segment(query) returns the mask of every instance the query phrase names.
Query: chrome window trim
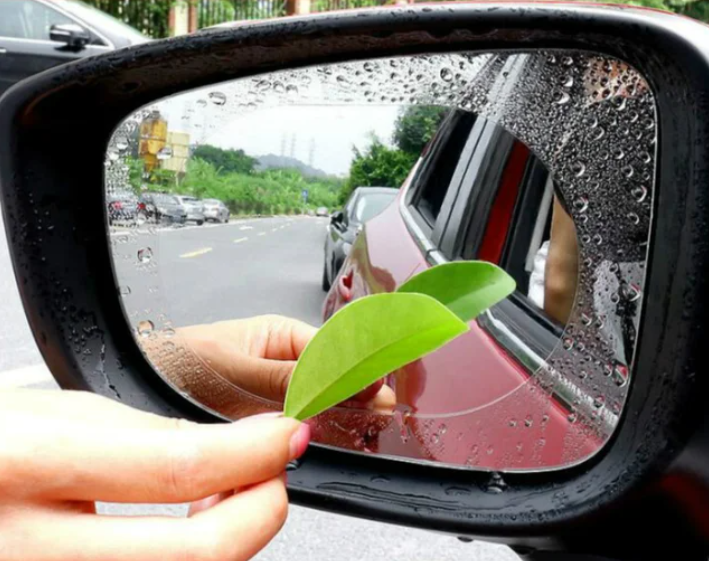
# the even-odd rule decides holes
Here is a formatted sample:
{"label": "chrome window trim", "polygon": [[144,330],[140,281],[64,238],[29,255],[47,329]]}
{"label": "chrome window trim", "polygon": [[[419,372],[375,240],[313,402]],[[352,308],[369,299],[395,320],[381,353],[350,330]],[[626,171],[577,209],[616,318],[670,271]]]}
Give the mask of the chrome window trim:
{"label": "chrome window trim", "polygon": [[[488,310],[476,319],[482,328],[508,353],[525,369],[532,378],[536,378],[541,384],[552,388],[552,396],[570,411],[574,411],[591,421],[593,415],[598,415],[600,423],[590,422],[587,424],[599,427],[600,436],[605,439],[611,436],[619,421],[619,416],[605,408],[600,411],[595,407],[593,397],[576,385],[569,377],[550,367],[545,360],[536,353],[501,320],[496,317],[493,310]],[[408,183],[403,189],[399,201],[399,209],[403,220],[412,237],[431,266],[448,262],[446,258],[425,235],[416,222],[406,204],[406,198],[412,183]]]}

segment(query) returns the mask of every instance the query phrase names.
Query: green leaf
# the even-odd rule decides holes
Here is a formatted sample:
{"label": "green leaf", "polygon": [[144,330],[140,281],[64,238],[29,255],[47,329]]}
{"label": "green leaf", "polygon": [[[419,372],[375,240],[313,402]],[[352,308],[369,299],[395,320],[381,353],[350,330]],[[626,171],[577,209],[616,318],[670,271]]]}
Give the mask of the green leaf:
{"label": "green leaf", "polygon": [[469,329],[467,325],[434,298],[420,294],[385,293],[361,298],[341,309],[328,320],[306,347],[299,359],[289,384],[284,406],[285,416],[305,420],[349,398],[387,374],[435,350]]}
{"label": "green leaf", "polygon": [[397,293],[415,293],[426,294],[436,299],[447,307],[462,320],[466,322],[470,321],[482,312],[505,298],[515,290],[516,282],[506,272],[492,263],[481,261],[457,261],[435,266],[414,276],[397,289]]}

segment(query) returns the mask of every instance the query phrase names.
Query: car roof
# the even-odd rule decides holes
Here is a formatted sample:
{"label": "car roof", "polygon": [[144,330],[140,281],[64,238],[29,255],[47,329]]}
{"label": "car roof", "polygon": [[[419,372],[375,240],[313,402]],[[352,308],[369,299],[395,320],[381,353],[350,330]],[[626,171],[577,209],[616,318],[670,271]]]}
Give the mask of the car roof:
{"label": "car roof", "polygon": [[355,191],[358,195],[377,194],[396,194],[399,190],[398,188],[384,187],[356,187]]}

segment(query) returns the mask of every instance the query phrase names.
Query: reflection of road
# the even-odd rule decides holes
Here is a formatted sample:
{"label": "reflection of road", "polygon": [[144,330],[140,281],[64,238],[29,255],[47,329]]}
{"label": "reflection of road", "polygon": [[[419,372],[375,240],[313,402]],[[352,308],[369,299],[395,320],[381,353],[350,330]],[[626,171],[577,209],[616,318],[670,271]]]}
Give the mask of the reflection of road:
{"label": "reflection of road", "polygon": [[[291,507],[288,521],[276,539],[255,557],[255,561],[341,561],[405,559],[409,561],[458,561],[462,559],[473,561],[513,561],[518,558],[505,547],[482,543],[464,544],[449,536],[324,513],[298,507]],[[43,363],[33,340],[22,309],[7,250],[4,228],[0,217],[0,391],[21,387],[52,389],[57,387]],[[99,512],[120,515],[185,515],[185,505],[134,505],[98,503]],[[234,233],[234,239],[251,236],[252,230],[239,230],[240,226],[225,226]],[[321,251],[314,253],[313,260],[321,266],[322,246],[318,246]],[[313,281],[314,289],[319,289],[319,267]],[[314,227],[315,237],[324,235],[322,228]],[[197,236],[212,236],[211,232],[203,232]],[[179,234],[188,234],[189,228]]]}
{"label": "reflection of road", "polygon": [[[316,325],[321,324],[321,308],[324,296],[320,286],[323,263],[323,249],[326,219],[310,217],[272,217],[250,219],[219,225],[170,229],[162,228],[151,236],[138,236],[157,247],[152,248],[161,286],[162,299],[167,303],[167,317],[175,326],[179,326],[272,313],[294,317]],[[146,278],[138,272],[136,245],[115,244],[114,251],[130,253],[129,260],[118,259],[121,284],[132,286],[131,296],[126,301],[130,310],[141,310],[153,308],[150,295],[145,291],[136,291],[139,282],[145,284]],[[127,235],[119,230],[112,235]]]}

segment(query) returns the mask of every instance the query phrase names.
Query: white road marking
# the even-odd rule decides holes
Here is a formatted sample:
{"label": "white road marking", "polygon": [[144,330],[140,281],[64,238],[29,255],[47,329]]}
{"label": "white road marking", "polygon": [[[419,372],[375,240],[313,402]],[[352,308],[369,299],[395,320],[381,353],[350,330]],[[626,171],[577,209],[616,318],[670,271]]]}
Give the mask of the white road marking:
{"label": "white road marking", "polygon": [[248,238],[247,237],[243,237],[234,240],[234,243],[240,243],[248,240]]}
{"label": "white road marking", "polygon": [[48,368],[44,363],[32,366],[0,372],[0,390],[7,390],[53,380]]}
{"label": "white road marking", "polygon": [[243,227],[238,228],[243,231],[246,230],[251,230],[254,228],[251,226],[241,226]]}
{"label": "white road marking", "polygon": [[261,232],[257,235],[259,236],[263,236],[267,233],[265,232]]}
{"label": "white road marking", "polygon": [[214,249],[210,247],[207,247],[190,252],[180,255],[180,258],[191,258],[206,254],[210,252]]}

